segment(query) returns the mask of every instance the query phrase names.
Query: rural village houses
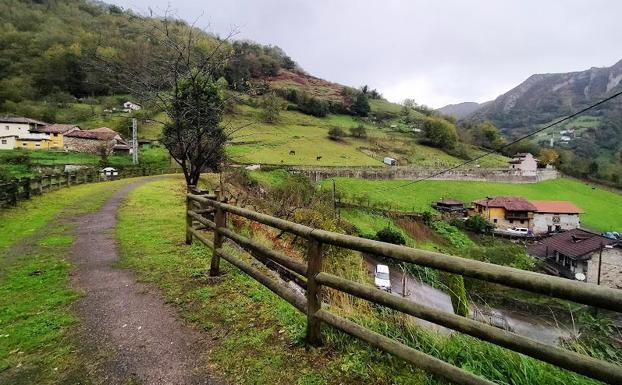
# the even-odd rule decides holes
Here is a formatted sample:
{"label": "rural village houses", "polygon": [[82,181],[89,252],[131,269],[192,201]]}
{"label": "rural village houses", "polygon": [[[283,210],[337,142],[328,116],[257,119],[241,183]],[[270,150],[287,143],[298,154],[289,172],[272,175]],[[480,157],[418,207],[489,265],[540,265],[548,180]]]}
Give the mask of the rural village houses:
{"label": "rural village houses", "polygon": [[581,229],[574,229],[544,239],[527,248],[529,254],[544,261],[544,268],[550,273],[571,279],[579,280],[594,284],[599,284],[613,288],[622,289],[622,250],[618,240],[612,239]]}
{"label": "rural village houses", "polygon": [[82,130],[79,126],[68,124],[50,124],[25,117],[0,117],[0,150],[22,148],[27,149],[58,150],[94,153],[100,153],[103,148],[108,153],[128,154],[132,151],[130,147],[117,132],[109,128],[103,127],[90,130]]}
{"label": "rural village houses", "polygon": [[583,211],[571,202],[565,201],[555,201],[535,200],[531,201],[521,197],[492,197],[478,200],[474,202],[473,214],[481,215],[498,229],[505,230],[514,227],[523,227],[528,229],[534,234],[538,235],[575,229],[580,227],[580,215]]}

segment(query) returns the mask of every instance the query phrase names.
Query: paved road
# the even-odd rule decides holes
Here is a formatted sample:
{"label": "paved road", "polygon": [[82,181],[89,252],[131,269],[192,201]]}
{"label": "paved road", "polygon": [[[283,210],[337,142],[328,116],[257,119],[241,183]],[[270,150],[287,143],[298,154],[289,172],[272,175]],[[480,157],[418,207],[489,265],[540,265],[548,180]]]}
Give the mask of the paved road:
{"label": "paved road", "polygon": [[72,276],[72,285],[85,295],[75,304],[75,310],[82,320],[83,327],[80,344],[86,346],[86,353],[92,356],[91,376],[100,384],[119,384],[138,383],[146,385],[220,384],[208,376],[204,369],[207,365],[204,355],[208,348],[201,334],[181,322],[171,307],[166,305],[160,295],[151,287],[138,283],[130,271],[112,267],[118,259],[117,246],[114,234],[117,210],[122,200],[129,191],[153,179],[138,181],[123,187],[110,198],[99,211],[75,218],[75,240],[71,254],[77,266]]}

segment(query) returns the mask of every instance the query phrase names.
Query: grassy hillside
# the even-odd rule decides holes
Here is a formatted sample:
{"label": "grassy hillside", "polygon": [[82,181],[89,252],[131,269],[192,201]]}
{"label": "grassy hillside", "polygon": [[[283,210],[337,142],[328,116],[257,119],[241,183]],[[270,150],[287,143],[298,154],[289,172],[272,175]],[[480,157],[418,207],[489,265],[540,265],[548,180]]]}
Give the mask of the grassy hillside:
{"label": "grassy hillside", "polygon": [[404,180],[374,181],[357,179],[337,178],[337,187],[340,191],[349,196],[358,195],[369,195],[371,202],[390,202],[403,210],[425,211],[431,209],[430,205],[433,201],[442,197],[451,197],[460,199],[468,202],[488,196],[512,195],[525,197],[529,199],[552,200],[570,200],[585,211],[581,218],[582,225],[587,228],[604,231],[622,229],[622,195],[599,188],[593,188],[589,185],[574,179],[566,178],[532,184],[519,184],[454,181],[424,181],[402,187],[409,182]]}
{"label": "grassy hillside", "polygon": [[[417,144],[417,135],[400,129],[382,128],[368,122],[360,120],[348,115],[329,115],[323,118],[319,118],[292,111],[281,111],[279,123],[273,124],[262,123],[260,116],[261,110],[247,105],[239,105],[235,114],[231,116],[229,124],[233,127],[249,126],[237,132],[227,151],[235,162],[269,164],[335,166],[382,166],[382,161],[385,156],[395,157],[401,165],[407,165],[433,167],[445,167],[459,164],[461,160],[438,149]],[[349,135],[349,129],[363,123],[367,130],[368,138],[359,138],[347,137],[339,141],[329,140],[327,131],[332,127],[340,127]],[[484,167],[494,167],[505,166],[507,159],[501,156],[489,156],[480,164]],[[397,105],[384,101],[371,101],[386,108]],[[480,154],[479,150],[471,149],[471,155]],[[296,155],[288,155],[293,150]],[[317,156],[323,157],[317,161]]]}

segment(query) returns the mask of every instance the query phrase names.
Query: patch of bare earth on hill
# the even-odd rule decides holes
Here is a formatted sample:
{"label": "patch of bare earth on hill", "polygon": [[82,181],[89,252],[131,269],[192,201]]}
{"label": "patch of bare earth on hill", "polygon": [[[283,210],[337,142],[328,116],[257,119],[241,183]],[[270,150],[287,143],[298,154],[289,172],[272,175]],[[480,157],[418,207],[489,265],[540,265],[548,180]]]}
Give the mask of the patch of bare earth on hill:
{"label": "patch of bare earth on hill", "polygon": [[117,245],[113,232],[116,222],[116,214],[121,201],[128,192],[149,180],[141,180],[123,187],[117,192],[96,212],[75,218],[74,244],[72,248],[72,257],[77,266],[72,275],[71,284],[84,295],[75,303],[74,309],[81,319],[81,329],[77,334],[85,353],[89,358],[88,371],[93,382],[97,384],[169,384],[173,385],[192,384],[219,384],[206,371],[207,364],[205,354],[209,349],[207,341],[202,334],[183,323],[170,306],[166,305],[157,290],[148,285],[137,283],[131,271],[112,267],[118,258]]}

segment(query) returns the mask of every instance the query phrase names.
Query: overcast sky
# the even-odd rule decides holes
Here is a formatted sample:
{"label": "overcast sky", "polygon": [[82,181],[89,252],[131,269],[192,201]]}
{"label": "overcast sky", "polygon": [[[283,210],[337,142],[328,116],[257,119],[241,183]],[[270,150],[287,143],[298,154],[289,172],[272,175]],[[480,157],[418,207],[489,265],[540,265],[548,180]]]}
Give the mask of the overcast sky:
{"label": "overcast sky", "polygon": [[146,15],[150,6],[159,15],[169,6],[182,18],[192,22],[222,36],[234,29],[240,30],[237,37],[280,46],[309,73],[325,79],[356,87],[366,84],[378,89],[387,99],[397,102],[409,97],[433,107],[466,101],[487,101],[512,88],[534,73],[567,72],[612,65],[622,58],[622,1],[528,0],[515,1],[481,0],[400,1],[396,0],[148,0],[107,0],[123,7],[128,7]]}

